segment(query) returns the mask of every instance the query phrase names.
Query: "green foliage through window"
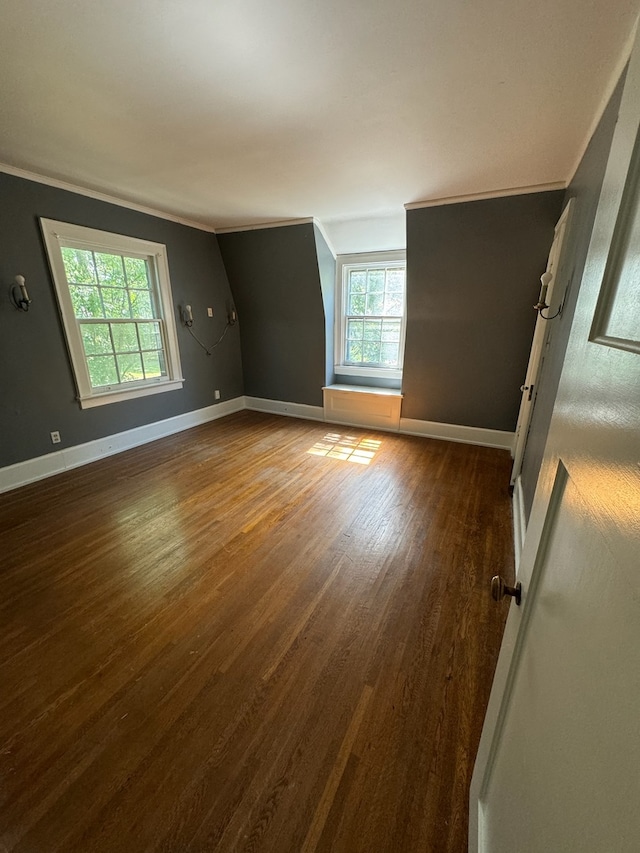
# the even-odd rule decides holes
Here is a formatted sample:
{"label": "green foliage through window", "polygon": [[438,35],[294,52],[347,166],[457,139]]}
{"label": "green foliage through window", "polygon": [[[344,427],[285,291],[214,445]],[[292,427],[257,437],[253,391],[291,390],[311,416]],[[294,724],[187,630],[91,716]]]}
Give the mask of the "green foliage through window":
{"label": "green foliage through window", "polygon": [[154,315],[154,298],[148,261],[144,259],[113,253],[99,252],[62,246],[62,255],[74,312],[79,325],[92,388],[97,388],[166,377],[167,373],[160,317]]}
{"label": "green foliage through window", "polygon": [[346,321],[345,363],[349,365],[397,368],[400,363],[400,351],[401,333],[404,305],[405,267],[400,265],[386,266],[371,265],[367,267],[348,268],[347,273],[345,301]]}

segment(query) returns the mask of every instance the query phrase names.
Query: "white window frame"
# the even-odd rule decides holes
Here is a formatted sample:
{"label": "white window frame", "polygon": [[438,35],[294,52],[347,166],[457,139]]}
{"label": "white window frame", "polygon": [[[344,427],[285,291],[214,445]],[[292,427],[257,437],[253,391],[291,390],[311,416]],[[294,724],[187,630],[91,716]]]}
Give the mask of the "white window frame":
{"label": "white window frame", "polygon": [[[40,222],[56,292],[77,389],[77,396],[82,409],[183,388],[184,379],[182,375],[171,290],[166,246],[145,240],[42,218]],[[141,257],[149,263],[154,293],[157,300],[161,323],[167,375],[159,378],[141,380],[123,385],[110,385],[97,389],[92,387],[79,325],[73,307],[61,249],[67,246],[101,252],[123,254]]]}
{"label": "white window frame", "polygon": [[[398,250],[372,253],[363,253],[337,256],[336,287],[335,357],[334,372],[341,375],[368,378],[402,379],[406,329],[406,252]],[[347,283],[349,271],[353,269],[370,267],[378,264],[388,266],[401,266],[405,268],[405,285],[399,347],[399,364],[397,368],[379,367],[371,365],[356,366],[345,363],[346,347],[346,315]]]}

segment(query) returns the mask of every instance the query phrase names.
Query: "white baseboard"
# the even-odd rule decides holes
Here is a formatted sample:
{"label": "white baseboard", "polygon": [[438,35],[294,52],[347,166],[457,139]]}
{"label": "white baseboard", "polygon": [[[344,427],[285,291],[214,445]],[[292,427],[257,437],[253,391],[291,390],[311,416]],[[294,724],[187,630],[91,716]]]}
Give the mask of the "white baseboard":
{"label": "white baseboard", "polygon": [[502,449],[512,452],[515,434],[511,432],[459,425],[434,422],[405,418],[401,418],[399,432],[407,434]]}
{"label": "white baseboard", "polygon": [[[260,412],[325,422],[324,407],[244,396],[85,443],[11,465],[0,469],[0,493],[5,492],[149,442],[246,409]],[[379,424],[345,423],[340,425],[379,430],[512,450],[515,435],[509,432],[401,418],[399,429],[390,429]],[[516,485],[514,496],[514,517],[525,519],[521,508],[516,511],[515,502],[520,486]]]}
{"label": "white baseboard", "polygon": [[304,419],[322,421],[324,420],[324,413],[322,407],[315,406],[304,404],[280,401],[263,398],[257,398],[249,396],[244,396],[245,408],[250,410],[265,413],[275,414]]}
{"label": "white baseboard", "polygon": [[0,493],[7,491],[91,462],[222,417],[245,409],[243,397],[239,397],[197,410],[125,431],[18,463],[0,469]]}
{"label": "white baseboard", "polygon": [[521,477],[519,475],[514,483],[513,503],[514,550],[516,574],[518,569],[526,531],[526,521],[524,507],[524,500]]}

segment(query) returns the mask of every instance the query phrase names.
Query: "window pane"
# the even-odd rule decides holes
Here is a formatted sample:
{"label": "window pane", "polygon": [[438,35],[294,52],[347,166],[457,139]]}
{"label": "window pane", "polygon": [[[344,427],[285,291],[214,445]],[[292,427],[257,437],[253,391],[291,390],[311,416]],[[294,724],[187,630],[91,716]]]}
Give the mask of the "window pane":
{"label": "window pane", "polygon": [[382,341],[389,342],[398,342],[400,339],[400,334],[401,324],[400,320],[384,320],[382,323]]}
{"label": "window pane", "polygon": [[351,315],[360,316],[364,315],[366,302],[365,301],[365,295],[355,294],[350,297],[347,313]]}
{"label": "window pane", "polygon": [[96,284],[96,277],[92,253],[91,251],[62,247],[61,251],[68,283],[83,284]]}
{"label": "window pane", "polygon": [[345,364],[369,366],[375,369],[384,367],[397,368],[400,362],[400,343],[404,326],[406,268],[391,261],[389,267],[381,258],[367,266],[352,268],[347,267],[344,327],[343,356]]}
{"label": "window pane", "polygon": [[381,346],[381,361],[385,366],[394,367],[398,365],[399,343],[383,343]]}
{"label": "window pane", "polygon": [[71,285],[69,288],[75,316],[78,318],[101,318],[105,316],[100,297],[100,293],[98,287]]}
{"label": "window pane", "polygon": [[383,313],[387,316],[401,316],[403,313],[403,309],[402,294],[386,293],[385,296]]}
{"label": "window pane", "polygon": [[161,363],[161,353],[157,352],[145,352],[143,355],[144,370],[146,378],[154,378],[166,375],[163,359]]}
{"label": "window pane", "polygon": [[380,320],[366,320],[364,323],[364,339],[369,340],[380,341],[382,321]]}
{"label": "window pane", "polygon": [[372,293],[372,292],[381,293],[384,291],[385,277],[385,269],[374,269],[368,271],[367,292]]}
{"label": "window pane", "polygon": [[85,351],[87,355],[112,353],[112,345],[109,333],[109,328],[107,324],[82,324],[80,327]]}
{"label": "window pane", "polygon": [[160,331],[159,323],[140,323],[138,326],[138,334],[139,332],[141,346],[143,350],[154,350],[162,348],[162,341]]}
{"label": "window pane", "polygon": [[116,352],[121,352],[138,351],[139,348],[135,324],[112,324],[112,332],[114,344]]}
{"label": "window pane", "polygon": [[386,291],[400,292],[404,291],[405,272],[403,269],[389,269],[387,272],[387,276]]}
{"label": "window pane", "polygon": [[114,384],[118,384],[118,375],[116,369],[114,356],[88,356],[87,359],[88,368],[92,387],[97,387]]}
{"label": "window pane", "polygon": [[363,345],[363,361],[371,363],[380,363],[380,350],[381,346],[379,342],[365,341]]}
{"label": "window pane", "polygon": [[125,257],[124,263],[128,285],[129,287],[138,288],[149,289],[149,282],[147,272],[147,263],[142,259],[137,258]]}
{"label": "window pane", "polygon": [[378,315],[382,314],[384,303],[384,293],[368,293],[366,297],[366,315]]}
{"label": "window pane", "polygon": [[144,378],[144,374],[142,366],[141,356],[138,352],[134,354],[122,355],[117,356],[118,367],[120,374],[121,382],[136,381]]}
{"label": "window pane", "polygon": [[347,352],[346,359],[348,363],[361,363],[363,356],[363,346],[362,342],[356,341],[349,341],[347,344]]}
{"label": "window pane", "polygon": [[366,270],[352,270],[349,274],[349,291],[351,294],[358,293],[366,293],[366,279],[367,275]]}
{"label": "window pane", "polygon": [[126,289],[106,288],[101,288],[101,293],[104,305],[104,316],[111,318],[130,318],[130,311]]}
{"label": "window pane", "polygon": [[96,266],[100,283],[105,284],[111,287],[125,287],[125,282],[122,256],[113,254],[100,253],[96,252],[95,257]]}
{"label": "window pane", "polygon": [[348,320],[347,327],[347,338],[350,340],[361,340],[363,336],[363,322],[360,320]]}
{"label": "window pane", "polygon": [[129,293],[131,302],[132,316],[135,318],[153,318],[154,316],[150,294],[148,291],[130,291]]}

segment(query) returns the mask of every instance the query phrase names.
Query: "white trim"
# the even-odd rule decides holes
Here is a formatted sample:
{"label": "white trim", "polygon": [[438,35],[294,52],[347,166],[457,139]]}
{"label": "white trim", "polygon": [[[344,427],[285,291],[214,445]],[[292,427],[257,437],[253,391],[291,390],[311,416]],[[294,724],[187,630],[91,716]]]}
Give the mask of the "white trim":
{"label": "white trim", "polygon": [[8,466],[0,469],[0,493],[28,484],[118,453],[237,412],[245,408],[244,397],[239,397],[217,404],[128,430]]}
{"label": "white trim", "polygon": [[350,393],[374,395],[375,396],[390,396],[403,398],[402,390],[392,388],[368,386],[362,386],[343,384],[339,384],[324,385],[322,391],[345,391]]}
{"label": "white trim", "polygon": [[568,185],[566,181],[558,181],[543,184],[510,188],[477,193],[437,198],[404,204],[405,210],[410,210],[468,202],[521,195],[558,190],[565,190]]}
{"label": "white trim", "polygon": [[322,407],[315,406],[304,404],[273,400],[264,398],[257,398],[249,396],[244,396],[245,408],[250,410],[264,413],[275,414],[304,419],[322,421],[324,420],[324,412]]}
{"label": "white trim", "polygon": [[515,569],[517,573],[519,567],[522,550],[526,533],[526,522],[524,506],[524,499],[521,476],[518,476],[514,484],[513,499],[513,517],[514,539]]}
{"label": "white trim", "polygon": [[624,69],[630,58],[638,25],[637,19],[612,72],[603,94],[575,160],[567,180],[567,187],[573,181],[589,145],[595,133]]}
{"label": "white trim", "polygon": [[[407,319],[407,290],[406,283],[407,273],[406,250],[392,250],[388,251],[344,254],[337,257],[336,270],[334,327],[334,374],[369,378],[402,379]],[[386,266],[402,266],[405,273],[405,285],[403,293],[403,310],[399,317],[401,324],[399,347],[399,365],[392,368],[368,364],[354,365],[345,363],[347,316],[346,312],[347,290],[346,281],[349,269],[357,267],[367,267],[378,264]]]}
{"label": "white trim", "polygon": [[337,255],[335,250],[323,224],[316,217],[304,217],[295,219],[271,221],[236,226],[220,227],[215,229],[216,235],[268,229],[273,228],[287,227],[305,224],[312,224],[316,226],[320,232],[335,261]]}
{"label": "white trim", "polygon": [[272,228],[286,227],[305,224],[314,223],[315,221],[313,217],[274,221],[268,221],[261,223],[257,223],[225,227],[215,229],[215,234],[223,234],[248,231],[260,230]]}
{"label": "white trim", "polygon": [[0,172],[41,184],[63,190],[149,215],[211,233],[215,233],[214,226],[182,217],[163,211],[84,187],[62,180],[49,177],[6,164],[0,162]]}
{"label": "white trim", "polygon": [[185,379],[179,376],[176,380],[164,382],[160,382],[154,385],[139,385],[134,387],[111,392],[100,392],[87,397],[78,397],[81,409],[87,409],[103,405],[175,390],[182,389]]}
{"label": "white trim", "polygon": [[[183,382],[166,247],[165,245],[138,238],[48,219],[39,218],[57,298],[81,407],[87,408],[181,388]],[[104,250],[144,259],[152,280],[152,290],[159,315],[149,319],[159,320],[163,341],[163,351],[168,373],[165,377],[99,389],[92,386],[79,323],[73,307],[62,251],[62,246],[74,246],[96,251]],[[104,318],[106,323],[113,318]]]}
{"label": "white trim", "polygon": [[406,434],[470,444],[509,450],[512,454],[515,434],[511,432],[482,428],[405,418],[401,418],[399,432]]}

